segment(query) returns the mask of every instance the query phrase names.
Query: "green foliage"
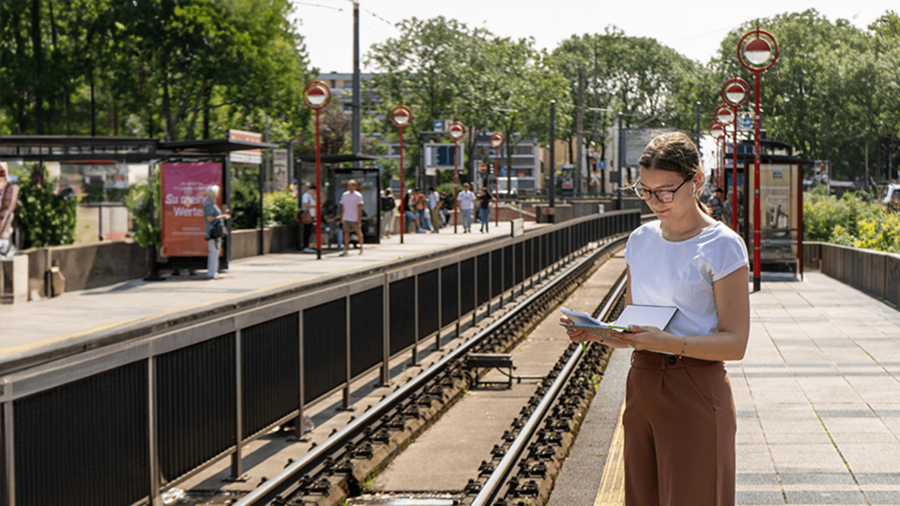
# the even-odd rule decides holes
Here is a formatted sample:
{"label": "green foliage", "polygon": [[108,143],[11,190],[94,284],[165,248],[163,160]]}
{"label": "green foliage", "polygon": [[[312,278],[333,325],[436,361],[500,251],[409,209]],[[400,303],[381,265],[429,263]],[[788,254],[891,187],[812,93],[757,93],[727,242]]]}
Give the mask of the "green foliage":
{"label": "green foliage", "polygon": [[290,191],[277,191],[264,195],[264,201],[265,223],[268,225],[274,224],[289,225],[294,225],[294,218],[298,208],[298,200]]}
{"label": "green foliage", "polygon": [[863,192],[847,192],[840,199],[826,194],[824,185],[804,194],[804,240],[826,242],[855,247],[895,253],[900,253],[900,214],[887,212],[885,208],[873,200],[872,196]]}
{"label": "green foliage", "polygon": [[258,228],[260,213],[260,208],[258,178],[258,170],[245,168],[240,176],[232,179],[231,187],[232,217],[232,227],[234,230]]}
{"label": "green foliage", "polygon": [[[20,180],[19,202],[16,210],[19,218],[26,232],[25,248],[34,248],[70,244],[74,243],[78,202],[78,197],[62,198],[55,194],[52,189],[55,185],[52,180],[48,184],[41,186],[31,185],[31,176],[23,176]],[[46,169],[40,168],[44,173],[46,178]]]}
{"label": "green foliage", "polygon": [[[151,176],[147,182],[130,186],[124,200],[124,204],[132,216],[134,227],[134,237],[140,246],[155,246],[160,243],[161,231],[159,220],[153,220],[154,212],[157,217],[161,204],[160,199],[161,193],[158,181],[155,176]],[[151,206],[150,193],[150,187],[154,187],[155,201]]]}

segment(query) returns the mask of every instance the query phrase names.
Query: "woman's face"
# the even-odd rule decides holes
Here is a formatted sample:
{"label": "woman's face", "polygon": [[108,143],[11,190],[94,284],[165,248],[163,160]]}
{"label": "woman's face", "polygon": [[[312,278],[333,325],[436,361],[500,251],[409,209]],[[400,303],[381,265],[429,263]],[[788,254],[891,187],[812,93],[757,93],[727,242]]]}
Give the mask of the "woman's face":
{"label": "woman's face", "polygon": [[[702,177],[701,173],[696,174],[689,180],[685,182],[686,176],[681,173],[665,170],[640,168],[640,179],[638,183],[645,192],[649,199],[647,203],[656,216],[663,222],[675,221],[684,218],[694,211],[696,205],[693,194],[695,187],[699,187]],[[662,202],[657,193],[648,196],[647,191],[658,192],[674,192],[672,202]]]}

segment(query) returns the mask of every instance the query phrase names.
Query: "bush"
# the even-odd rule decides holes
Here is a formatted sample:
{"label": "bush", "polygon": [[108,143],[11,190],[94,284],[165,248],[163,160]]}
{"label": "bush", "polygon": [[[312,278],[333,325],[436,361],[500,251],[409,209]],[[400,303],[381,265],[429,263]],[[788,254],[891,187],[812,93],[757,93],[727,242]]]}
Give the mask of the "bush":
{"label": "bush", "polygon": [[[149,178],[147,182],[130,186],[124,200],[124,204],[132,216],[134,227],[134,237],[138,244],[144,247],[151,245],[159,245],[161,230],[158,217],[161,204],[160,200],[161,190],[155,175]],[[154,187],[155,202],[150,206],[150,187]],[[157,219],[154,226],[151,210]]]}
{"label": "bush", "polygon": [[290,191],[277,191],[272,193],[264,195],[264,203],[265,221],[266,225],[276,224],[287,225],[294,225],[294,217],[298,209],[298,200]]}
{"label": "bush", "polygon": [[820,186],[804,194],[804,240],[827,242],[835,244],[895,253],[900,253],[900,217],[895,213],[890,213],[880,204],[872,202],[872,196],[864,192],[847,192],[840,199],[826,194],[826,186]]}
{"label": "bush", "polygon": [[232,194],[232,228],[236,230],[258,228],[260,214],[259,203],[259,191],[257,179],[257,174],[251,170],[244,169],[247,171],[232,180],[231,190]]}
{"label": "bush", "polygon": [[16,211],[25,231],[25,249],[70,244],[74,244],[75,236],[77,210],[79,199],[75,197],[63,198],[54,193],[51,188],[55,187],[55,180],[49,181],[45,184],[31,185],[34,174],[42,174],[42,179],[46,179],[46,169],[35,166],[32,167],[32,175],[23,175],[19,181],[20,188],[19,201]]}

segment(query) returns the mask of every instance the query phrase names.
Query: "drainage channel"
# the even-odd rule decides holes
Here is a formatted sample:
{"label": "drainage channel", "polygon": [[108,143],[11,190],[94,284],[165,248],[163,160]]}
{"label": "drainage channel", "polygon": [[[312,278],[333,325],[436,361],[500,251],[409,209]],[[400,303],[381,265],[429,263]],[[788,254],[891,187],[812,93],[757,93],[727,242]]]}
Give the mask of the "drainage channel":
{"label": "drainage channel", "polygon": [[[469,353],[495,353],[506,350],[515,344],[528,329],[544,318],[547,311],[558,304],[600,260],[622,244],[624,238],[591,248],[589,254],[474,336],[364,413],[309,452],[301,459],[288,465],[285,469],[237,502],[238,506],[263,505],[340,504],[361,493],[366,480],[375,475],[431,424],[443,415],[478,378],[463,367],[462,359]],[[423,497],[394,497],[390,500],[417,501]],[[452,497],[433,497],[441,501],[459,501]]]}

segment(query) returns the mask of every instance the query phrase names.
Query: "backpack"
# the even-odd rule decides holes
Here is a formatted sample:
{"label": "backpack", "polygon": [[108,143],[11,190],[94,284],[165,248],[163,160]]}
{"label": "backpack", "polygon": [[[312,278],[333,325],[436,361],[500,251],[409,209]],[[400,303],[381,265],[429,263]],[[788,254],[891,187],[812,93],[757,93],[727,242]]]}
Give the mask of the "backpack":
{"label": "backpack", "polygon": [[392,197],[382,196],[381,199],[381,211],[389,211],[393,210],[396,204]]}

